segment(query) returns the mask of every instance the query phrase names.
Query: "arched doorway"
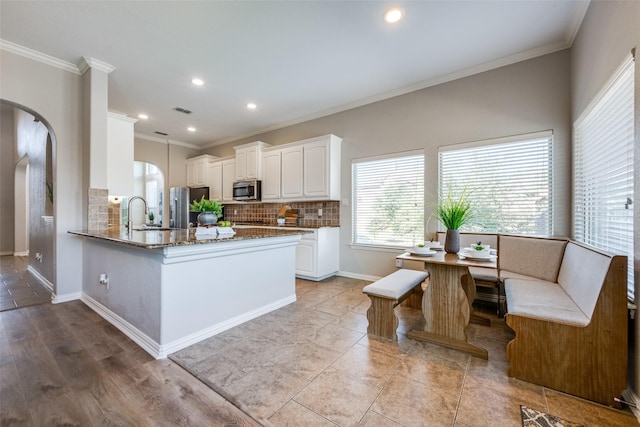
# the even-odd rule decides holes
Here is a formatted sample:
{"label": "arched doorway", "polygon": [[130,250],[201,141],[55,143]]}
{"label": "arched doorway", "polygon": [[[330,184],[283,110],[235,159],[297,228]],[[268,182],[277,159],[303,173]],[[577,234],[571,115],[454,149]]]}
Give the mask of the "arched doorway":
{"label": "arched doorway", "polygon": [[[40,115],[27,107],[5,100],[0,100],[0,112],[3,128],[0,140],[0,149],[2,153],[0,172],[0,180],[3,184],[2,190],[10,189],[11,196],[2,199],[11,204],[0,211],[0,246],[5,248],[10,240],[11,250],[9,254],[25,257],[27,272],[39,279],[50,291],[55,292],[56,263],[55,202],[55,189],[56,141],[55,134],[49,123]],[[8,251],[3,249],[1,254],[5,255]]]}

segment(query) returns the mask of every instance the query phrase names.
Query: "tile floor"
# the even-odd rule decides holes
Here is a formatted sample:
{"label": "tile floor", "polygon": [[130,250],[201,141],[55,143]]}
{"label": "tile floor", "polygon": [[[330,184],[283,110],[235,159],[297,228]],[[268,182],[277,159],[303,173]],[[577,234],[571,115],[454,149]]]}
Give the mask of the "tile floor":
{"label": "tile floor", "polygon": [[370,302],[360,291],[367,282],[337,277],[321,282],[297,281],[298,302],[251,321],[169,356],[217,391],[264,423],[283,426],[521,426],[519,406],[523,405],[591,426],[638,426],[638,421],[627,411],[618,411],[523,381],[507,377],[506,343],[514,336],[491,307],[481,313],[491,319],[491,327],[471,324],[467,330],[470,340],[489,349],[489,360],[478,359],[460,352],[405,338],[405,333],[423,321],[419,311],[401,307],[397,309],[401,320],[398,343],[366,335],[367,322],[365,314]]}
{"label": "tile floor", "polygon": [[28,265],[28,261],[27,257],[6,256],[0,256],[0,311],[2,311],[44,303],[51,301],[51,291],[44,287],[38,279],[31,273],[27,269]]}

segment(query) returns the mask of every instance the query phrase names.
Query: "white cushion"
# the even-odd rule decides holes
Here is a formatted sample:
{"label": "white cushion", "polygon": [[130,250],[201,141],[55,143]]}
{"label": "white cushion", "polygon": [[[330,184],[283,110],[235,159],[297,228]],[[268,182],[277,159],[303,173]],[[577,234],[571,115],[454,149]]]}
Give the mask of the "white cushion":
{"label": "white cushion", "polygon": [[505,292],[507,304],[507,312],[510,314],[523,316],[578,326],[587,326],[590,319],[585,315],[559,284],[540,280],[506,279],[505,284]]}
{"label": "white cushion", "polygon": [[429,276],[428,272],[406,269],[400,269],[385,277],[364,287],[362,292],[366,293],[373,294],[390,298],[397,299],[422,282]]}

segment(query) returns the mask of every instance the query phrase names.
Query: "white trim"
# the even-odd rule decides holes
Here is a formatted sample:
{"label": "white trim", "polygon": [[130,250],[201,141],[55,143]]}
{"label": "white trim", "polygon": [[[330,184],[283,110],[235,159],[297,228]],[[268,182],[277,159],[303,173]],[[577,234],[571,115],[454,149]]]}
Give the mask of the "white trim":
{"label": "white trim", "polygon": [[366,275],[358,273],[342,271],[340,271],[335,275],[342,277],[344,277],[356,279],[370,281],[376,281],[382,278],[383,277],[378,276]]}
{"label": "white trim", "polygon": [[74,74],[81,75],[81,73],[77,65],[31,49],[2,39],[0,39],[0,49],[34,60],[41,63],[55,67]]}
{"label": "white trim", "polygon": [[54,289],[54,285],[39,272],[33,267],[29,264],[27,268],[29,272],[30,272],[40,281],[43,286],[53,293]]}
{"label": "white trim", "polygon": [[139,120],[134,118],[130,117],[125,113],[118,112],[109,110],[111,111],[108,111],[108,117],[116,119],[135,124],[135,123]]}
{"label": "white trim", "polygon": [[84,74],[89,68],[93,68],[97,70],[108,74],[114,71],[115,67],[107,63],[94,58],[90,57],[83,56],[79,63],[78,67],[81,74]]}
{"label": "white trim", "polygon": [[13,256],[26,256],[28,257],[30,253],[28,252],[30,251],[26,251],[22,252],[13,252]]}
{"label": "white trim", "polygon": [[13,254],[13,252],[11,251],[0,251],[0,256],[12,256]]}
{"label": "white trim", "polygon": [[603,97],[609,92],[611,88],[619,79],[622,73],[626,71],[628,67],[634,64],[634,55],[630,53],[625,56],[625,57],[621,64],[620,64],[612,75],[594,97],[584,109],[574,122],[573,127],[578,127],[600,102]]}
{"label": "white trim", "polygon": [[60,295],[56,295],[54,292],[52,295],[52,303],[56,304],[61,303],[78,300],[81,299],[81,292],[76,292],[78,293],[72,293]]}
{"label": "white trim", "polygon": [[144,333],[121,317],[85,293],[82,293],[81,300],[90,308],[118,329],[156,359],[165,359],[168,355],[192,345],[246,322],[297,301],[295,294],[264,306],[209,327],[167,344],[161,345]]}
{"label": "white trim", "polygon": [[201,147],[201,149],[209,148],[240,140],[290,126],[352,109],[416,91],[441,84],[453,81],[524,61],[563,50],[571,47],[565,41],[561,41],[532,49],[485,63],[477,65],[425,80],[421,82],[375,95],[351,102],[326,110],[245,134],[223,139]]}
{"label": "white trim", "polygon": [[374,161],[381,160],[391,159],[403,157],[419,156],[420,155],[424,156],[424,149],[416,149],[418,150],[413,150],[383,154],[379,155],[359,158],[353,158],[351,161],[351,165],[356,164]]}
{"label": "white trim", "polygon": [[483,140],[465,142],[456,144],[439,146],[438,148],[438,152],[454,151],[456,150],[482,146],[505,144],[519,141],[550,138],[553,137],[553,130],[544,130],[546,131],[541,131],[508,136]]}

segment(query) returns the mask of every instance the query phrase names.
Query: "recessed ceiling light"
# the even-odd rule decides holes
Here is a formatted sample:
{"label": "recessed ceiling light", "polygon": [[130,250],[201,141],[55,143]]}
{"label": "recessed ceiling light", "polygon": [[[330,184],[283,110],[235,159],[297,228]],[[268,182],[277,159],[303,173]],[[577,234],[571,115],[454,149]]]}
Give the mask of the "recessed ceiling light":
{"label": "recessed ceiling light", "polygon": [[202,79],[198,78],[192,78],[191,82],[193,82],[191,83],[197,86],[201,86],[204,85],[204,81]]}
{"label": "recessed ceiling light", "polygon": [[190,132],[195,132],[196,130],[196,128],[194,127],[189,127],[186,129]]}
{"label": "recessed ceiling light", "polygon": [[403,13],[402,9],[398,8],[391,8],[385,12],[384,17],[385,21],[389,23],[395,23],[399,21],[402,17]]}
{"label": "recessed ceiling light", "polygon": [[144,120],[148,119],[148,115],[144,114],[140,114],[139,113],[138,118]]}
{"label": "recessed ceiling light", "polygon": [[246,106],[247,109],[254,110],[258,107],[257,106],[255,103],[249,102],[251,103],[247,103]]}

